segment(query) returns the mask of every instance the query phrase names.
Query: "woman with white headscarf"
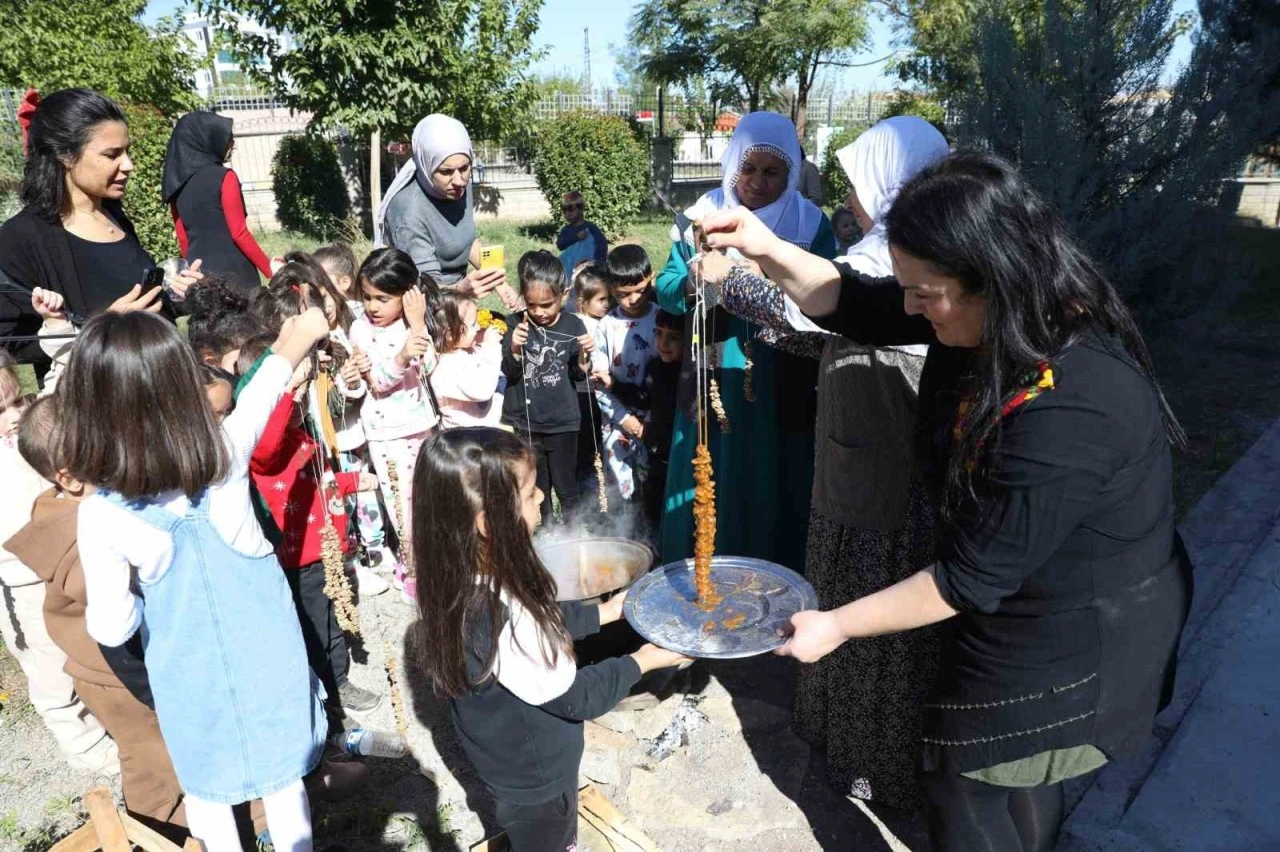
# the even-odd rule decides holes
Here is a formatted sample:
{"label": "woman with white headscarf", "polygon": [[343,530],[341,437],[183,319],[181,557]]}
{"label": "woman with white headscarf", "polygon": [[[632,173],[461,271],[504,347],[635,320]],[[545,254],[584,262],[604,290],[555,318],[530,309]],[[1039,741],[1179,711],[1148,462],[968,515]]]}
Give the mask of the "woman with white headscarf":
{"label": "woman with white headscarf", "polygon": [[[449,116],[434,114],[420,120],[412,135],[412,155],[387,189],[375,218],[375,246],[392,246],[411,255],[421,274],[431,277],[439,287],[477,298],[496,289],[508,307],[514,308],[518,298],[506,283],[503,269],[479,269],[479,242],[473,215],[471,181],[475,156],[469,135],[462,123]],[[477,268],[468,272],[468,263]]]}
{"label": "woman with white headscarf", "polygon": [[[751,344],[754,333],[749,323],[716,309],[711,319],[717,353],[716,375],[729,430],[711,418],[709,443],[714,465],[718,527],[716,548],[720,553],[763,558],[799,569],[802,565],[808,503],[812,480],[812,440],[816,362]],[[752,210],[778,236],[826,259],[835,255],[834,235],[826,215],[797,191],[802,156],[795,128],[790,120],[776,113],[758,112],[743,116],[722,159],[722,186],[700,197],[673,230],[671,256],[655,282],[659,305],[670,313],[685,314],[691,304],[688,263],[695,252],[690,223],[714,211],[739,206]],[[686,346],[685,368],[670,452],[661,530],[662,559],[667,562],[693,555],[693,481],[691,464],[695,439],[690,351]]]}
{"label": "woman with white headscarf", "polygon": [[[934,515],[925,486],[913,473],[917,390],[928,346],[873,348],[825,333],[819,372],[814,481],[805,568],[823,609],[835,608],[891,585],[934,562]],[[922,705],[937,667],[937,630],[928,628],[846,644],[816,664],[800,668],[795,703],[795,728],[804,739],[825,751],[829,779],[843,794],[908,810],[918,806],[917,773]],[[838,261],[876,279],[894,274],[882,220],[902,184],[949,151],[943,135],[921,118],[903,116],[878,123],[836,154],[854,189],[847,202],[865,235]],[[820,330],[794,308],[775,285],[745,271],[733,271],[722,282],[723,305],[731,312],[763,327],[765,337]],[[710,256],[703,272],[714,278],[729,262],[721,256]]]}

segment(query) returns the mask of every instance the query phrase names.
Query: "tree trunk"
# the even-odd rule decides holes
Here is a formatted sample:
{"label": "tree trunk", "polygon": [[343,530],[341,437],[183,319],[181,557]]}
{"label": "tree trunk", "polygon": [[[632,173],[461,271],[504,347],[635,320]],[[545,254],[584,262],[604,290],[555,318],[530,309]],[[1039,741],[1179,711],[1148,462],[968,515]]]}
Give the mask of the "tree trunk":
{"label": "tree trunk", "polygon": [[378,211],[381,205],[381,153],[380,130],[375,129],[370,135],[370,187],[371,213],[376,239],[382,235],[377,234],[377,221]]}
{"label": "tree trunk", "polygon": [[797,84],[794,121],[799,138],[803,141],[806,133],[808,101],[813,84],[816,79],[819,58],[815,57],[802,63],[797,76]]}

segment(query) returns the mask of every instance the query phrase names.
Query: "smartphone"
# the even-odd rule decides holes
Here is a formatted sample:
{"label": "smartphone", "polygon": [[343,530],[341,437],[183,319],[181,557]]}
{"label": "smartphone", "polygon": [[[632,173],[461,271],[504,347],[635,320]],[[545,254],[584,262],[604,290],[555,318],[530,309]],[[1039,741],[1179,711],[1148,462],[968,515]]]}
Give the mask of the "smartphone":
{"label": "smartphone", "polygon": [[501,244],[491,246],[482,246],[479,251],[480,259],[479,269],[504,268],[504,248]]}
{"label": "smartphone", "polygon": [[165,271],[163,267],[158,266],[149,269],[144,275],[142,282],[142,288],[144,292],[158,286],[163,286],[165,279]]}

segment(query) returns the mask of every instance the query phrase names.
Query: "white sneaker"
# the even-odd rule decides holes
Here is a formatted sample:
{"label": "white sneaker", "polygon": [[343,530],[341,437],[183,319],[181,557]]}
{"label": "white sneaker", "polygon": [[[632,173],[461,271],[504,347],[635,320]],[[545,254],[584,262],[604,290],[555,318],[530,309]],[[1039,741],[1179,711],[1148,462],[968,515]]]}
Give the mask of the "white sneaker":
{"label": "white sneaker", "polygon": [[384,593],[389,589],[390,585],[386,579],[361,564],[356,564],[354,570],[356,590],[359,596],[374,596]]}
{"label": "white sneaker", "polygon": [[398,558],[396,554],[386,546],[380,546],[370,551],[370,562],[376,572],[384,574],[391,574],[398,563]]}

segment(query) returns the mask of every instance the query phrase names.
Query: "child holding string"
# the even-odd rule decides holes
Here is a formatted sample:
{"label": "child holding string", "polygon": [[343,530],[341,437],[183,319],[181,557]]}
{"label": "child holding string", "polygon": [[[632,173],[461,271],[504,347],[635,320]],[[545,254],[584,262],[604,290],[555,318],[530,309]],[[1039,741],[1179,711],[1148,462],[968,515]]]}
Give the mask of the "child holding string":
{"label": "child holding string", "polygon": [[577,445],[580,422],[576,384],[586,379],[585,365],[595,344],[580,318],[563,310],[566,278],[559,260],[548,251],[531,251],[522,256],[518,265],[521,293],[527,308],[508,319],[509,330],[503,341],[502,370],[507,379],[502,421],[528,440],[535,454],[538,485],[544,495],[543,514],[549,521],[552,511],[551,490],[559,496],[563,520],[571,516],[578,501]]}
{"label": "child holding string", "polygon": [[[428,302],[419,288],[419,273],[410,255],[393,247],[372,251],[361,266],[357,277],[365,313],[351,324],[350,337],[353,348],[366,356],[361,365],[368,390],[361,408],[361,421],[367,441],[368,451],[379,480],[385,505],[399,523],[402,542],[408,542],[407,526],[413,513],[409,485],[419,448],[438,426],[440,417],[427,380],[437,365],[437,354],[427,326]],[[411,603],[416,598],[417,584],[411,565],[396,565],[394,583]],[[397,483],[393,484],[389,472],[394,464]]]}

